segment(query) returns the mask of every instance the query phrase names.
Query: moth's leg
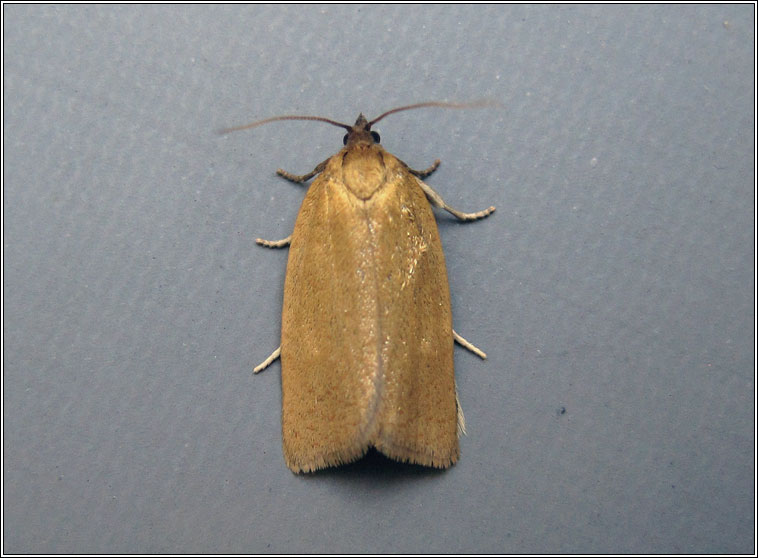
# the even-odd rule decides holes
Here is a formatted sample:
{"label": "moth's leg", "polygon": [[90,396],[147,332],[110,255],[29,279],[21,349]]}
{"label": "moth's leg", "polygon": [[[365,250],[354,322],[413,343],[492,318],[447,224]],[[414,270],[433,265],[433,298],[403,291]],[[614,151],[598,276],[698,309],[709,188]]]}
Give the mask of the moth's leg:
{"label": "moth's leg", "polygon": [[296,175],[288,172],[281,169],[277,169],[277,174],[282,177],[293,182],[297,183],[301,183],[305,182],[323,171],[328,163],[329,159],[328,159],[318,164],[311,172],[303,175]]}
{"label": "moth's leg", "polygon": [[256,373],[260,372],[266,368],[277,359],[280,357],[281,349],[280,345],[275,351],[260,364],[253,369],[253,372]]}
{"label": "moth's leg", "polygon": [[[458,393],[457,382],[455,386],[457,417],[457,433],[459,437],[466,434],[465,423],[465,419]],[[486,360],[486,354],[461,336],[454,330],[452,330],[453,336],[455,341],[481,358]]]}
{"label": "moth's leg", "polygon": [[432,205],[438,207],[447,211],[460,220],[465,221],[471,221],[481,219],[486,217],[495,211],[495,207],[491,206],[484,210],[472,213],[465,213],[457,210],[447,205],[439,194],[436,192],[428,185],[419,179],[417,179],[417,182],[424,192]]}
{"label": "moth's leg", "polygon": [[429,168],[422,170],[416,170],[406,165],[409,171],[414,175],[419,178],[423,178],[427,177],[433,173],[439,166],[441,161],[438,158]]}
{"label": "moth's leg", "polygon": [[456,382],[455,389],[456,400],[457,416],[457,433],[458,437],[466,434],[465,423],[465,419],[460,402],[458,393],[457,384]]}
{"label": "moth's leg", "polygon": [[[277,174],[282,177],[296,183],[301,183],[305,182],[314,176],[324,171],[329,159],[327,159],[319,164],[310,172],[303,175],[296,175],[283,170],[284,169],[277,169]],[[289,245],[291,241],[291,235],[283,239],[274,241],[257,238],[256,243],[262,246],[273,248],[281,248]]]}
{"label": "moth's leg", "polygon": [[454,340],[458,343],[463,347],[475,354],[481,358],[486,360],[487,355],[480,349],[465,339],[461,336],[454,330],[452,330]]}
{"label": "moth's leg", "polygon": [[256,243],[262,246],[273,248],[279,248],[288,246],[291,243],[291,235],[281,240],[273,241],[267,240],[259,238],[256,238]]}

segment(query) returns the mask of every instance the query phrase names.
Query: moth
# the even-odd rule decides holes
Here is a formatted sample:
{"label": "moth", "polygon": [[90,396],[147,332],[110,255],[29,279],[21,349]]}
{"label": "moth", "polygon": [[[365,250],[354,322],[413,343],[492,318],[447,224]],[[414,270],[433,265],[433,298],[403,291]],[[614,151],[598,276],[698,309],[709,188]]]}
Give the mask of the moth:
{"label": "moth", "polygon": [[463,222],[487,218],[496,208],[466,214],[447,205],[439,194],[422,181],[438,168],[439,160],[425,170],[415,170],[385,150],[372,126],[391,113],[425,107],[463,108],[483,105],[427,102],[392,109],[369,121],[360,113],[353,126],[316,116],[278,116],[223,131],[247,129],[280,120],[316,120],[347,129],[341,150],[302,176],[278,170],[277,174],[298,184],[312,179],[290,237],[276,241],[257,239],[259,245],[274,248],[289,246],[282,315],[281,346],[254,370],[261,371],[279,357],[281,361],[283,450],[286,465],[297,474],[355,461],[373,447],[391,459],[444,469],[455,463],[460,454],[458,437],[466,429],[454,379],[453,356],[454,340],[484,359],[487,355],[454,332],[445,260],[432,207],[442,208]]}

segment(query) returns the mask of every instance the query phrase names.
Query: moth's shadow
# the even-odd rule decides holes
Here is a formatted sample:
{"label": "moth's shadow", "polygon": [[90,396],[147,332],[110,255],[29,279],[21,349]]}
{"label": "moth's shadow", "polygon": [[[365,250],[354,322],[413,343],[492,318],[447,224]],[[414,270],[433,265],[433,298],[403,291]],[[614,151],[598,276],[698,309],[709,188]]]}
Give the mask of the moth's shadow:
{"label": "moth's shadow", "polygon": [[424,478],[428,479],[440,476],[445,474],[445,470],[408,463],[402,463],[388,458],[371,447],[364,457],[352,463],[320,470],[306,476],[314,480],[322,479],[356,481],[380,481],[393,482]]}

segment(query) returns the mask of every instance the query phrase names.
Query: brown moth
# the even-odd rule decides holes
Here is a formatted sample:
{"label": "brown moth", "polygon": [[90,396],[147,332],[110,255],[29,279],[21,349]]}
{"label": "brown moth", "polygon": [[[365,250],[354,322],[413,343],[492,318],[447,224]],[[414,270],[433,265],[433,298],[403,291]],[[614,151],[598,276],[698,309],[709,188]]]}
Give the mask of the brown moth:
{"label": "brown moth", "polygon": [[318,120],[347,129],[343,149],[301,177],[278,169],[278,175],[300,184],[318,175],[310,186],[301,207],[291,236],[279,241],[255,240],[266,247],[290,247],[285,281],[280,348],[254,369],[257,373],[281,357],[283,450],[287,466],[298,474],[354,461],[372,447],[392,459],[440,468],[450,467],[459,457],[458,437],[465,429],[454,378],[453,345],[455,340],[484,359],[486,355],[453,331],[449,288],[443,252],[432,206],[446,210],[464,222],[489,216],[496,208],[466,214],[449,207],[438,194],[421,180],[436,170],[439,160],[426,170],[416,171],[383,149],[371,126],[389,114],[414,108],[429,107],[464,108],[490,103],[459,104],[428,102],[393,109],[368,122],[361,113],[352,126],[316,116],[280,116],[223,131],[252,128],[276,120]]}

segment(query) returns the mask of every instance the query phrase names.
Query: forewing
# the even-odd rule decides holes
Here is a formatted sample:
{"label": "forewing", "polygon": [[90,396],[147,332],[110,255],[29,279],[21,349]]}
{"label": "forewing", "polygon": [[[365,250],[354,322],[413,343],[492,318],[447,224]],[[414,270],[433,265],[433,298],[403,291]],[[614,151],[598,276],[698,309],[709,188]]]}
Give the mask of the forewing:
{"label": "forewing", "polygon": [[386,154],[388,184],[371,199],[370,222],[376,245],[375,262],[377,273],[382,344],[381,357],[383,371],[379,391],[379,428],[373,441],[378,449],[393,458],[438,467],[447,467],[456,461],[459,453],[453,357],[452,322],[448,283],[443,252],[434,215],[428,201],[412,175],[392,155]]}
{"label": "forewing", "polygon": [[282,342],[283,440],[285,460],[293,471],[309,471],[350,461],[361,456],[367,448],[368,429],[375,413],[378,362],[377,299],[375,295],[371,238],[362,203],[349,194],[329,165],[310,187],[299,213],[292,236],[285,283],[282,323]]}

